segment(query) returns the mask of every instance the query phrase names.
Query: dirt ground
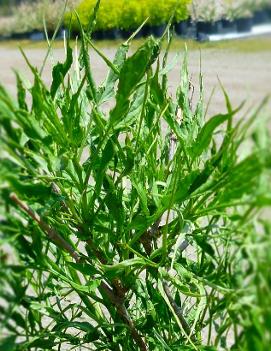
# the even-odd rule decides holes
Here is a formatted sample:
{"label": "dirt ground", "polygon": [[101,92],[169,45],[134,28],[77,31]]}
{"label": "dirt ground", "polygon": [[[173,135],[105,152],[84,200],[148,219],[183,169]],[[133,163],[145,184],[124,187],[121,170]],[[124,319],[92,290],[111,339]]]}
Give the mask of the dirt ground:
{"label": "dirt ground", "polygon": [[[191,78],[195,86],[198,86],[197,81],[200,69],[200,55],[205,88],[205,101],[207,102],[213,89],[216,89],[209,109],[208,116],[225,110],[225,105],[222,93],[219,86],[218,77],[228,92],[234,106],[236,106],[247,99],[247,107],[260,103],[265,96],[271,93],[271,50],[265,48],[254,50],[251,46],[251,53],[249,50],[250,41],[245,44],[249,48],[245,50],[238,50],[238,44],[228,45],[217,45],[203,46],[200,50],[194,47],[189,53],[189,63]],[[20,71],[27,77],[31,76],[21,54],[15,45],[6,45],[0,43],[0,83],[5,85],[14,96],[15,92],[14,75],[12,68]],[[179,81],[179,73],[184,49],[177,50],[175,45],[173,50],[170,54],[170,60],[172,60],[178,52],[182,56],[178,59],[177,64],[170,74],[169,84],[171,93],[175,91]],[[25,48],[26,55],[34,66],[40,67],[46,52],[45,48],[39,47]],[[99,82],[106,76],[106,67],[99,57],[91,51],[91,61],[95,76]],[[64,48],[56,48],[54,51],[54,61],[63,60],[64,56]],[[109,57],[113,57],[115,50],[114,46],[110,45],[110,47],[105,47],[101,50]],[[51,59],[49,59],[49,64],[45,67],[44,76],[46,82],[50,83],[50,65]],[[271,41],[271,37],[265,39]]]}

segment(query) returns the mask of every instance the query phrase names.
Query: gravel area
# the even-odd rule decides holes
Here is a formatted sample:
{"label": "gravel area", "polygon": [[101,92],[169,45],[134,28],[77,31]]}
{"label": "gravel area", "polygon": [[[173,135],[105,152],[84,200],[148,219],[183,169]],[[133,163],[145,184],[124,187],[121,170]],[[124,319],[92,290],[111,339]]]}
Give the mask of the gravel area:
{"label": "gravel area", "polygon": [[[266,50],[254,52],[243,52],[235,50],[216,48],[204,48],[200,51],[195,49],[189,52],[189,65],[192,82],[198,87],[197,81],[200,69],[200,55],[205,88],[205,100],[208,100],[214,87],[215,91],[208,114],[209,115],[224,111],[225,105],[222,92],[219,86],[218,77],[226,89],[235,106],[247,99],[247,107],[260,103],[265,96],[271,93],[271,51]],[[27,78],[31,77],[29,70],[19,50],[14,47],[5,46],[0,44],[0,83],[5,85],[13,95],[16,93],[14,74],[11,69],[15,69],[23,73]],[[103,62],[95,53],[91,52],[90,55],[95,78],[100,82],[106,75],[106,68]],[[39,67],[41,66],[46,50],[39,48],[25,49],[26,54],[33,65]],[[180,57],[175,67],[170,74],[169,84],[172,94],[175,90],[179,81],[179,74],[183,51],[179,51]],[[63,60],[64,56],[64,49],[58,48],[54,50],[54,62],[58,60]],[[52,59],[50,58],[44,72],[44,79],[49,84],[51,79],[50,74],[50,66]],[[112,58],[115,52],[115,48],[104,48],[103,51],[108,57]],[[177,52],[170,52],[170,60],[173,60]]]}

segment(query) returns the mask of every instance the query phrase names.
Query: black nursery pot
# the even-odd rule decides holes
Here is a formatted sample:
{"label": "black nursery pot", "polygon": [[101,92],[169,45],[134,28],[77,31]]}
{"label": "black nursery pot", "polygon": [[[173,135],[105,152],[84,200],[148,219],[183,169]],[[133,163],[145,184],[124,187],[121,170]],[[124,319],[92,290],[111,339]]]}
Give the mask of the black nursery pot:
{"label": "black nursery pot", "polygon": [[121,36],[123,39],[127,39],[131,36],[133,32],[132,30],[122,29],[120,31]]}
{"label": "black nursery pot", "polygon": [[119,39],[121,37],[120,32],[118,29],[113,28],[113,29],[104,30],[103,32],[103,36],[104,38],[102,39],[107,39],[112,40]]}
{"label": "black nursery pot", "polygon": [[240,33],[246,32],[250,32],[252,28],[253,24],[253,19],[251,18],[238,18],[236,21],[237,31]]}
{"label": "black nursery pot", "polygon": [[182,21],[177,23],[175,23],[175,31],[177,35],[184,36],[187,32],[189,24],[189,21],[187,20]]}
{"label": "black nursery pot", "polygon": [[43,32],[37,31],[32,32],[29,36],[29,39],[33,41],[41,41],[45,39],[45,36]]}
{"label": "black nursery pot", "polygon": [[166,29],[166,24],[162,24],[160,25],[151,26],[150,28],[151,34],[155,37],[162,37],[162,36]]}
{"label": "black nursery pot", "polygon": [[[67,38],[68,38],[70,34],[73,37],[79,36],[79,34],[77,31],[76,35],[74,32],[70,33],[66,29],[62,27],[62,28],[59,29],[55,37],[55,40],[63,40],[65,36]],[[48,37],[51,38],[54,36],[54,31],[50,30],[48,32]]]}
{"label": "black nursery pot", "polygon": [[94,40],[103,40],[104,38],[104,32],[100,30],[96,31],[95,31],[92,36]]}
{"label": "black nursery pot", "polygon": [[237,31],[237,26],[235,21],[231,21],[226,19],[222,19],[221,21],[222,25],[222,28],[223,34],[232,33],[236,33]]}
{"label": "black nursery pot", "polygon": [[145,25],[142,29],[142,35],[143,37],[147,37],[152,34],[151,29],[152,28],[148,25]]}
{"label": "black nursery pot", "polygon": [[8,35],[10,34],[6,35],[0,35],[0,41],[6,41],[11,39],[12,37],[12,35]]}
{"label": "black nursery pot", "polygon": [[11,37],[14,39],[22,40],[23,39],[29,39],[29,38],[31,34],[30,32],[27,32],[23,33],[13,33]]}
{"label": "black nursery pot", "polygon": [[212,35],[213,34],[222,34],[223,32],[223,30],[222,21],[217,21],[215,22],[198,22],[197,25],[197,32],[200,33]]}
{"label": "black nursery pot", "polygon": [[188,19],[189,20],[182,21],[175,24],[175,30],[176,34],[184,38],[191,39],[196,39],[197,37],[197,27],[195,23]]}
{"label": "black nursery pot", "polygon": [[[132,36],[132,35],[136,30],[137,29],[132,30],[134,29],[121,29],[120,31],[120,35],[123,39],[127,39]],[[136,40],[137,39],[141,38],[145,36],[144,32],[144,28],[141,28],[137,34],[135,36]]]}
{"label": "black nursery pot", "polygon": [[256,11],[253,16],[253,23],[257,25],[269,22],[270,20],[270,18],[267,10],[262,10],[260,11]]}
{"label": "black nursery pot", "polygon": [[216,33],[218,34],[222,34],[224,33],[223,24],[222,20],[217,20],[219,21],[215,21],[214,24],[216,29]]}

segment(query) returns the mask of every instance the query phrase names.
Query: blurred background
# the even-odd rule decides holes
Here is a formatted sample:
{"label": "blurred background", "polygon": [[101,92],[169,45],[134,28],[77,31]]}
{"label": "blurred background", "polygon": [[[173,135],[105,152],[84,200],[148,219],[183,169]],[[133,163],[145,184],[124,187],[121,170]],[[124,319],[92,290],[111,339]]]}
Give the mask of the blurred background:
{"label": "blurred background", "polygon": [[[174,30],[175,34],[171,51],[172,68],[170,84],[173,92],[179,80],[179,71],[185,46],[189,48],[189,61],[191,82],[196,84],[201,69],[204,76],[206,104],[212,94],[213,98],[208,114],[220,112],[224,107],[224,101],[218,82],[219,77],[236,106],[246,99],[251,106],[258,103],[270,93],[271,65],[271,0],[161,0],[102,0],[93,37],[97,45],[102,48],[107,56],[112,57],[118,45],[125,40],[148,18],[147,24],[137,33],[133,46],[139,46],[147,35],[161,37],[173,13]],[[79,32],[78,20],[74,13],[75,8],[84,27],[86,27],[92,15],[96,0],[23,0],[0,0],[0,83],[7,85],[13,95],[15,91],[15,79],[12,69],[17,69],[28,77],[28,70],[17,48],[21,46],[33,64],[40,68],[47,49],[45,27],[50,39],[55,32],[54,54],[51,58],[51,63],[64,58],[63,38],[70,31],[73,44]],[[99,81],[106,75],[103,64],[93,51],[92,59],[95,69],[94,74]],[[49,72],[50,60],[43,74],[48,84],[51,79]]]}

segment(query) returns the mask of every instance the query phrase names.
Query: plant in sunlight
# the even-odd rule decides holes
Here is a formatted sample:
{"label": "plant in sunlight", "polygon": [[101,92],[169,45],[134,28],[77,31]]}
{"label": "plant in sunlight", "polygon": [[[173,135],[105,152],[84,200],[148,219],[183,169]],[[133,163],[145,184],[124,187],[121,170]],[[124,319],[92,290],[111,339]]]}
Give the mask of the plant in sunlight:
{"label": "plant in sunlight", "polygon": [[[264,127],[254,128],[259,109],[235,123],[234,118],[241,108],[233,109],[225,92],[227,111],[204,121],[202,76],[199,80],[199,101],[193,104],[186,54],[181,69],[180,84],[174,97],[168,93],[167,76],[172,66],[167,60],[172,34],[169,28],[162,39],[149,38],[133,53],[128,52],[132,38],[119,47],[112,62],[90,41],[98,5],[87,32],[81,28],[81,47],[78,55],[66,41],[66,61],[53,67],[51,87],[46,86],[39,71],[24,56],[33,76],[33,85],[29,88],[17,72],[17,101],[10,97],[3,86],[0,90],[0,133],[1,151],[0,168],[1,190],[0,207],[1,211],[0,232],[1,253],[0,280],[0,350],[7,350],[193,350],[239,349],[264,350],[270,343],[270,253],[270,225],[259,217],[260,210],[270,204],[270,140]],[[107,79],[99,86],[95,84],[92,73],[89,48],[98,52],[108,69]],[[169,42],[163,57],[160,46],[165,39]],[[242,149],[249,139],[249,150],[243,155]]]}

